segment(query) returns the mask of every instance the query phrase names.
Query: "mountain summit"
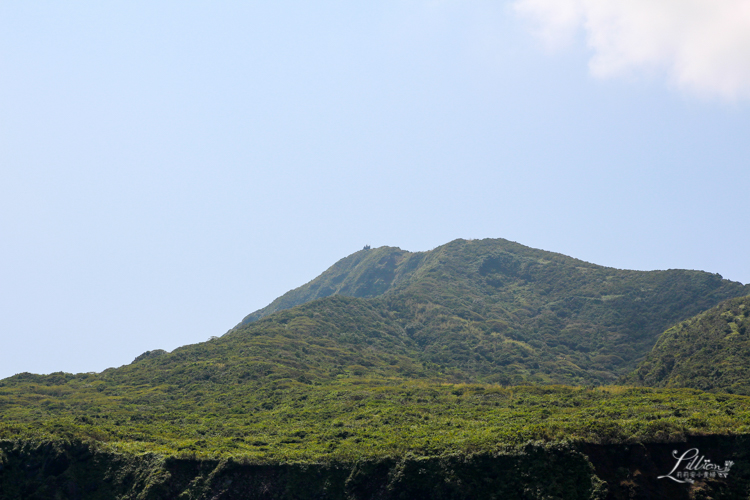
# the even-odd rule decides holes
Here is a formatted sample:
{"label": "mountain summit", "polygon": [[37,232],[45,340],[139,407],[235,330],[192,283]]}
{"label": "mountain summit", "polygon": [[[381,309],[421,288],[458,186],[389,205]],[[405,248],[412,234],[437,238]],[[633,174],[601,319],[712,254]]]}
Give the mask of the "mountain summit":
{"label": "mountain summit", "polygon": [[362,250],[342,259],[312,281],[281,296],[266,307],[247,316],[234,330],[248,329],[260,318],[315,300],[337,295],[365,299],[369,305],[379,311],[413,348],[412,356],[417,360],[439,366],[461,379],[505,383],[535,382],[546,383],[600,384],[610,382],[634,367],[637,361],[645,356],[665,329],[725,300],[750,293],[750,287],[723,279],[720,275],[688,270],[630,271],[600,266],[555,253],[534,249],[502,239],[468,240],[459,239],[430,251],[413,253],[389,246]]}

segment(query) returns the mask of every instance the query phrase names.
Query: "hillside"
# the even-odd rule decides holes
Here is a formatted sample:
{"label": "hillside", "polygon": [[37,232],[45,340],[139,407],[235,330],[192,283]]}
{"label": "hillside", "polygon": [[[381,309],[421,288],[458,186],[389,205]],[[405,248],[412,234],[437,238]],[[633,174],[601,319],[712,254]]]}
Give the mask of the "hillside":
{"label": "hillside", "polygon": [[[687,493],[640,474],[643,466],[655,471],[667,466],[670,456],[659,444],[701,440],[718,455],[744,456],[750,431],[750,397],[668,388],[596,387],[628,372],[651,348],[662,331],[732,297],[748,294],[747,287],[705,272],[676,270],[647,272],[616,270],[501,240],[454,241],[428,252],[412,253],[387,247],[356,252],[309,283],[279,298],[219,338],[165,352],[159,349],[145,353],[128,365],[98,373],[37,375],[24,373],[0,381],[0,500],[39,498],[246,498],[249,490],[259,498],[566,498],[628,498],[635,491],[659,491],[651,497],[688,498]],[[750,468],[738,482],[700,482],[701,491],[748,491]],[[654,458],[628,450],[635,443],[667,458]]]}
{"label": "hillside", "polygon": [[750,395],[750,296],[725,301],[717,306],[670,328],[660,337],[654,348],[636,370],[622,380],[626,383],[659,387],[687,387],[710,391]]}
{"label": "hillside", "polygon": [[350,255],[340,260],[312,281],[286,293],[267,306],[246,316],[238,326],[243,326],[278,311],[286,309],[320,298],[336,295],[365,298],[380,295],[408,280],[419,266],[426,253],[413,253],[392,247],[380,247],[375,249],[366,249]]}
{"label": "hillside", "polygon": [[246,317],[234,330],[240,331],[268,314],[313,300],[334,295],[366,298],[403,336],[403,342],[414,347],[411,355],[420,362],[434,364],[455,374],[457,380],[513,384],[524,382],[547,383],[599,384],[612,382],[632,369],[645,356],[665,329],[729,298],[749,294],[750,287],[723,279],[718,275],[697,271],[676,270],[647,272],[622,270],[595,265],[559,254],[538,250],[502,239],[483,240],[456,240],[428,252],[412,253],[390,247],[359,251],[340,261],[311,282],[280,297],[265,308]]}

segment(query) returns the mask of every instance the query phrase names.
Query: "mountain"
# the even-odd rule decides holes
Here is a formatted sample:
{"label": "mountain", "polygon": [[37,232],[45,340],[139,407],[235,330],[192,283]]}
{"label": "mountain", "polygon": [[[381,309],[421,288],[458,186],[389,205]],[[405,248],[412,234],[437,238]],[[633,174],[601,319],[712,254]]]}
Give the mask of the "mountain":
{"label": "mountain", "polygon": [[312,281],[281,296],[265,307],[246,316],[237,327],[241,327],[275,312],[286,309],[320,298],[336,295],[365,298],[380,295],[409,279],[422,262],[427,252],[412,253],[393,247],[383,247],[372,249],[364,249],[340,260]]}
{"label": "mountain", "polygon": [[722,491],[746,497],[750,487],[750,467],[739,467],[736,479],[698,482],[695,491],[655,480],[672,466],[671,449],[686,441],[717,458],[749,459],[750,396],[703,393],[692,389],[601,386],[633,370],[665,330],[729,299],[750,294],[748,287],[705,272],[677,270],[644,272],[613,269],[502,240],[457,240],[430,251],[413,253],[390,247],[362,250],[340,261],[322,275],[249,316],[223,336],[168,352],[159,349],[144,353],[128,365],[98,373],[37,375],[24,373],[0,381],[0,500],[44,498],[236,499],[245,498],[376,499],[415,498],[630,498],[647,491],[652,498],[691,498]]}
{"label": "mountain", "polygon": [[451,372],[456,380],[514,384],[523,382],[546,383],[598,384],[612,382],[632,369],[645,356],[665,329],[729,298],[749,294],[750,288],[706,272],[677,270],[643,272],[608,268],[500,239],[457,240],[427,252],[410,253],[391,246],[359,251],[341,260],[312,281],[283,295],[266,307],[249,315],[232,331],[241,331],[267,315],[317,299],[336,295],[364,298],[396,329],[415,360],[440,367],[443,372]]}
{"label": "mountain", "polygon": [[687,320],[683,321],[664,332],[651,352],[638,366],[636,370],[623,379],[625,383],[658,387],[686,387],[715,392],[724,392],[750,395],[750,307],[750,296],[726,300],[713,308]]}

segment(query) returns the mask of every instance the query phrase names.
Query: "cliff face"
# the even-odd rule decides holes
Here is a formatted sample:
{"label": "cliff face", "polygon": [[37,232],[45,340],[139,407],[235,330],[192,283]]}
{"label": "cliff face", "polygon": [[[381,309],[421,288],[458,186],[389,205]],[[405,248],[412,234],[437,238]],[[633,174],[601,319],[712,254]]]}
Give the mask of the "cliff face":
{"label": "cliff face", "polygon": [[[747,498],[750,490],[750,436],[708,436],[692,438],[686,443],[611,445],[530,445],[503,454],[389,459],[343,463],[313,464],[248,464],[228,460],[218,461],[183,458],[165,459],[155,455],[133,456],[97,451],[84,444],[65,445],[1,443],[0,500],[58,499],[63,500],[162,499],[183,498],[195,500],[304,499],[380,500],[406,498],[411,499],[622,499],[645,498],[692,499],[700,498],[723,499]],[[674,468],[673,449],[686,450],[694,447],[715,464],[730,460],[735,462],[725,479],[699,479],[694,483],[679,484],[667,478],[657,479]]]}
{"label": "cliff face", "polygon": [[403,458],[396,460],[385,459],[350,463],[256,465],[226,461],[163,459],[150,455],[137,457],[93,452],[83,445],[23,447],[14,447],[6,443],[3,469],[0,473],[1,499],[133,499],[162,499],[175,498],[236,500],[257,499],[388,499],[567,498],[600,498],[601,487],[591,465],[583,454],[569,447],[529,447],[515,452],[501,455],[451,456],[439,458]]}

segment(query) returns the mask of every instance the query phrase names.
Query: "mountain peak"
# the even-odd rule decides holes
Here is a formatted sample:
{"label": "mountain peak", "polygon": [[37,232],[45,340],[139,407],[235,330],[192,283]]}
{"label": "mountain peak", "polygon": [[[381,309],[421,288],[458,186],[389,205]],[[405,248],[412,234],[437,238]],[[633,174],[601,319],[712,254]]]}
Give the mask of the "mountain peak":
{"label": "mountain peak", "polygon": [[456,379],[508,383],[608,383],[635,367],[665,329],[729,298],[747,294],[747,288],[711,273],[684,270],[634,271],[604,267],[556,253],[531,248],[505,239],[455,240],[427,252],[410,252],[386,246],[356,252],[340,260],[312,281],[281,296],[266,307],[247,316],[234,330],[252,328],[252,323],[269,315],[330,296],[345,296],[367,300],[394,332],[402,330],[405,343],[416,347],[413,355],[421,362],[454,369]]}

